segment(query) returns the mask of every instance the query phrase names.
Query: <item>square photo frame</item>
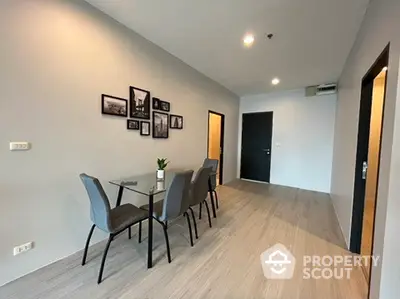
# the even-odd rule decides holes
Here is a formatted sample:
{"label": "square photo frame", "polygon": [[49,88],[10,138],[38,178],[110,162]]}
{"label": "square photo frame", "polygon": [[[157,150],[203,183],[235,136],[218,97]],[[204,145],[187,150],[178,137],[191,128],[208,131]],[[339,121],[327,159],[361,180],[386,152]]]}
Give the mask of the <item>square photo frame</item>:
{"label": "square photo frame", "polygon": [[170,114],[170,128],[173,129],[183,129],[183,116]]}
{"label": "square photo frame", "polygon": [[139,121],[135,120],[128,119],[127,122],[127,129],[130,130],[139,130]]}
{"label": "square photo frame", "polygon": [[170,103],[165,101],[160,101],[160,109],[161,111],[170,112]]}

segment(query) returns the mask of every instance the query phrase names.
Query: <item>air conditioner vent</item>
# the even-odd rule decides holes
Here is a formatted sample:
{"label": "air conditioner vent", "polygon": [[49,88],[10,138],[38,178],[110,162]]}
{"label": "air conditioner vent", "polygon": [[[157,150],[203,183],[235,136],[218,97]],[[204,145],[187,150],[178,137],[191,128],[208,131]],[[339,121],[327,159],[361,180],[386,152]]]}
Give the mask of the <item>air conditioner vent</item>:
{"label": "air conditioner vent", "polygon": [[306,88],[306,96],[308,97],[317,96],[328,95],[337,93],[337,84],[325,84],[321,85],[315,86],[310,86]]}
{"label": "air conditioner vent", "polygon": [[316,95],[322,95],[335,94],[337,91],[337,85],[335,84],[323,84],[325,85],[321,85],[317,86],[316,91]]}

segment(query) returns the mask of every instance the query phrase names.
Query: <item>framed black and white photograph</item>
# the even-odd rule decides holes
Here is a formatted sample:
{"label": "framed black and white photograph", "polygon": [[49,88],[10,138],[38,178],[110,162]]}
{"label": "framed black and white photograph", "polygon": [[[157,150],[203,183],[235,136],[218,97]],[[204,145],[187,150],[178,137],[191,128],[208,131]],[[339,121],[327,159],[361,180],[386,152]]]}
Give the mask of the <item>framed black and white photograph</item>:
{"label": "framed black and white photograph", "polygon": [[128,119],[127,122],[127,129],[130,130],[139,130],[139,121],[135,120],[132,120]]}
{"label": "framed black and white photograph", "polygon": [[171,113],[170,118],[170,128],[173,129],[183,129],[183,116],[176,115],[172,115]]}
{"label": "framed black and white photograph", "polygon": [[116,97],[110,95],[102,94],[102,114],[117,116],[123,117],[127,117],[128,103],[129,102],[125,99]]}
{"label": "framed black and white photograph", "polygon": [[130,117],[133,118],[150,119],[150,93],[149,91],[138,88],[131,86],[130,89]]}
{"label": "framed black and white photograph", "polygon": [[160,101],[160,110],[167,112],[171,111],[170,110],[170,103],[165,101]]}
{"label": "framed black and white photograph", "polygon": [[168,138],[169,134],[169,115],[165,113],[153,111],[153,138]]}
{"label": "framed black and white photograph", "polygon": [[160,104],[161,104],[161,100],[158,98],[153,97],[152,102],[152,108],[155,110],[159,110],[161,109]]}
{"label": "framed black and white photograph", "polygon": [[140,135],[145,136],[150,136],[150,122],[145,121],[141,121],[140,124]]}

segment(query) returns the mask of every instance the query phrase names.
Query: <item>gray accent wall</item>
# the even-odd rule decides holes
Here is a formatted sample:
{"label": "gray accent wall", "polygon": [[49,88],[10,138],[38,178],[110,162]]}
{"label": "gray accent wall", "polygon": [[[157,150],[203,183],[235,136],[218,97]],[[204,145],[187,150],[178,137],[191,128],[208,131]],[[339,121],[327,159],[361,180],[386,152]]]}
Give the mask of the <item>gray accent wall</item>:
{"label": "gray accent wall", "polygon": [[[114,205],[118,190],[106,181],[156,170],[156,157],[167,157],[175,168],[200,167],[207,153],[208,109],[226,114],[225,139],[224,176],[226,182],[236,178],[239,98],[229,91],[83,1],[48,0],[6,0],[0,2],[0,234],[0,286],[10,281],[82,249],[90,226],[89,201],[78,175],[82,172],[99,177]],[[101,115],[101,93],[128,98],[130,85],[150,90],[152,95],[171,102],[171,113],[184,116],[184,130],[172,130],[168,140],[159,140],[140,136],[138,131],[126,131],[126,119]],[[27,141],[32,143],[32,150],[25,152],[9,152],[9,141]],[[36,242],[33,250],[13,257],[13,247],[31,241]],[[123,201],[135,203],[144,200],[128,194]],[[94,242],[101,240],[106,236],[96,232]]]}
{"label": "gray accent wall", "polygon": [[340,79],[336,118],[331,193],[340,224],[347,242],[349,245],[353,202],[354,176],[357,142],[358,122],[362,79],[389,42],[391,43],[387,91],[385,108],[379,183],[378,191],[374,254],[381,257],[379,266],[372,269],[372,276],[371,299],[381,298],[386,299],[399,298],[400,290],[400,240],[399,236],[400,220],[399,214],[400,210],[400,186],[398,181],[400,177],[400,117],[398,101],[400,97],[399,90],[400,24],[400,0],[372,0],[355,43]]}

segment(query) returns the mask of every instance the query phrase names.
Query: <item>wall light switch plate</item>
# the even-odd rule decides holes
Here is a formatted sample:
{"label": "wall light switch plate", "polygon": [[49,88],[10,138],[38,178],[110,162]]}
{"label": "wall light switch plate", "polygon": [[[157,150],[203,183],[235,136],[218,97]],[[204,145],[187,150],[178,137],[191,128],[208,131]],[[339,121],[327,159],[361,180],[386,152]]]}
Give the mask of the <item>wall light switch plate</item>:
{"label": "wall light switch plate", "polygon": [[33,247],[33,242],[30,242],[16,247],[14,247],[13,251],[13,255],[15,256],[27,251],[31,250]]}
{"label": "wall light switch plate", "polygon": [[28,142],[10,142],[10,151],[26,151],[30,150],[30,143]]}

